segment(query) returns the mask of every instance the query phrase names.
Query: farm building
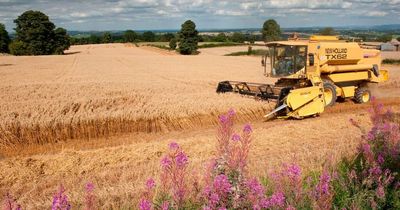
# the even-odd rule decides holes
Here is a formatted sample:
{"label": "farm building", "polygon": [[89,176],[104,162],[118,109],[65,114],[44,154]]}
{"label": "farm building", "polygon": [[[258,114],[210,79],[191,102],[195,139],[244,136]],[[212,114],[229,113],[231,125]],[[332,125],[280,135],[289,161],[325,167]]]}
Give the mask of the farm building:
{"label": "farm building", "polygon": [[400,42],[398,40],[394,39],[393,38],[390,42],[382,43],[380,46],[380,50],[385,51],[400,51]]}

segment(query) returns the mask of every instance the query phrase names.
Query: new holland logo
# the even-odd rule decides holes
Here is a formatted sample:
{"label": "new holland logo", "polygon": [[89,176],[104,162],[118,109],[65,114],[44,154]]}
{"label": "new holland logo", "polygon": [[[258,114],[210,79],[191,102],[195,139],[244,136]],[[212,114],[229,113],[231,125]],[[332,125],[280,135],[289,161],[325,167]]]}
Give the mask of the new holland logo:
{"label": "new holland logo", "polygon": [[339,60],[346,59],[347,57],[347,48],[326,48],[325,51],[326,56],[328,60],[334,60],[338,59]]}

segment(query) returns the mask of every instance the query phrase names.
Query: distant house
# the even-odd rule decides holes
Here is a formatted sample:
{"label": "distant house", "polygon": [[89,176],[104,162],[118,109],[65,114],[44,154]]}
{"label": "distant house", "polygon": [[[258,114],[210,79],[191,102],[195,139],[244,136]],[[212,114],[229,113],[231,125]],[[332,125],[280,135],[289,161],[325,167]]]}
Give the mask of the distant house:
{"label": "distant house", "polygon": [[389,42],[383,43],[380,45],[380,50],[383,51],[400,51],[400,43],[398,40],[394,39],[393,39]]}
{"label": "distant house", "polygon": [[400,51],[400,42],[396,39],[392,39],[390,43],[395,47],[395,51]]}

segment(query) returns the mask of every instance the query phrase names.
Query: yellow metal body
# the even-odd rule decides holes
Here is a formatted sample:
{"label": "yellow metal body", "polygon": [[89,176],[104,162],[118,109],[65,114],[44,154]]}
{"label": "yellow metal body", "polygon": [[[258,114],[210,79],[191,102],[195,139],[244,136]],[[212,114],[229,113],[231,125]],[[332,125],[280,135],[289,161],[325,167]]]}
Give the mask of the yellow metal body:
{"label": "yellow metal body", "polygon": [[[347,98],[354,97],[358,88],[366,87],[368,83],[377,83],[387,81],[389,76],[387,70],[381,70],[381,55],[379,50],[364,49],[360,47],[358,43],[341,41],[334,36],[311,36],[309,40],[296,40],[272,42],[266,44],[270,48],[271,64],[271,74],[268,74],[274,77],[273,69],[274,65],[278,65],[275,61],[280,54],[274,51],[277,47],[287,46],[298,49],[306,47],[307,58],[304,67],[288,75],[283,76],[277,75],[280,79],[303,81],[298,84],[310,84],[305,86],[299,85],[294,87],[286,97],[284,103],[288,106],[287,117],[301,118],[316,115],[324,111],[325,103],[325,98],[329,99],[329,97],[333,98],[332,92],[324,89],[324,82],[328,81],[335,86],[335,93],[337,97]],[[369,101],[370,93],[362,96],[362,101]]]}

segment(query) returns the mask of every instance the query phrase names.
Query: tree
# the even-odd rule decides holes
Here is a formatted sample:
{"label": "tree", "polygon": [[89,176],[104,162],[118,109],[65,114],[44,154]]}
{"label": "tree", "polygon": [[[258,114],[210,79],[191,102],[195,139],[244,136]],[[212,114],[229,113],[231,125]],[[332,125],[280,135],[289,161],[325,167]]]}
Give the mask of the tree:
{"label": "tree", "polygon": [[279,40],[281,35],[281,30],[279,25],[274,19],[270,19],[266,21],[265,21],[263,25],[262,32],[261,30],[263,40],[267,42]]}
{"label": "tree", "polygon": [[112,41],[112,36],[110,32],[105,32],[103,35],[102,39],[102,43],[111,43]]}
{"label": "tree", "polygon": [[213,40],[216,42],[226,42],[228,38],[227,37],[225,34],[226,33],[219,33]]}
{"label": "tree", "polygon": [[382,42],[388,42],[392,40],[392,35],[390,34],[386,34],[379,36],[377,39],[377,41]]}
{"label": "tree", "polygon": [[175,35],[171,33],[164,33],[166,34],[162,34],[160,37],[160,41],[163,42],[168,42],[175,38]]}
{"label": "tree", "polygon": [[125,31],[123,36],[124,42],[135,42],[138,38],[138,36],[136,32],[132,30],[128,30],[126,31]]}
{"label": "tree", "polygon": [[96,34],[91,34],[89,38],[88,39],[88,43],[91,44],[99,44],[101,41],[101,37],[94,35]]}
{"label": "tree", "polygon": [[197,51],[198,45],[198,31],[196,30],[196,26],[194,22],[190,20],[186,20],[181,26],[181,29],[179,33],[180,42],[179,46],[179,50],[181,54],[186,55],[192,54]]}
{"label": "tree", "polygon": [[55,49],[54,54],[60,54],[58,55],[64,54],[64,50],[65,50],[69,49],[70,45],[71,45],[69,37],[67,33],[66,29],[62,28],[57,28],[54,32],[55,35],[54,38],[56,48]]}
{"label": "tree", "polygon": [[9,46],[10,40],[7,30],[6,32],[6,30],[4,25],[0,23],[0,53],[8,53],[9,51],[8,44]]}
{"label": "tree", "polygon": [[169,45],[169,46],[171,50],[175,50],[177,46],[177,40],[174,38],[170,40]]}
{"label": "tree", "polygon": [[17,19],[13,20],[16,24],[16,37],[15,42],[12,47],[13,48],[12,52],[14,52],[20,55],[38,55],[61,54],[60,50],[65,49],[67,45],[69,48],[69,37],[67,34],[65,29],[59,29],[55,30],[55,25],[50,21],[48,16],[43,13],[39,11],[35,11],[29,10],[20,15]]}
{"label": "tree", "polygon": [[9,49],[11,54],[19,56],[20,55],[26,55],[30,53],[28,52],[27,51],[27,47],[24,42],[18,40],[14,40],[9,46]]}
{"label": "tree", "polygon": [[143,41],[150,42],[154,42],[155,40],[155,34],[151,31],[148,31],[144,32],[142,36],[143,40]]}
{"label": "tree", "polygon": [[231,39],[233,42],[243,43],[245,41],[245,37],[242,33],[238,32],[234,32]]}
{"label": "tree", "polygon": [[319,32],[320,35],[335,35],[336,33],[336,31],[331,27],[328,27],[321,29]]}

